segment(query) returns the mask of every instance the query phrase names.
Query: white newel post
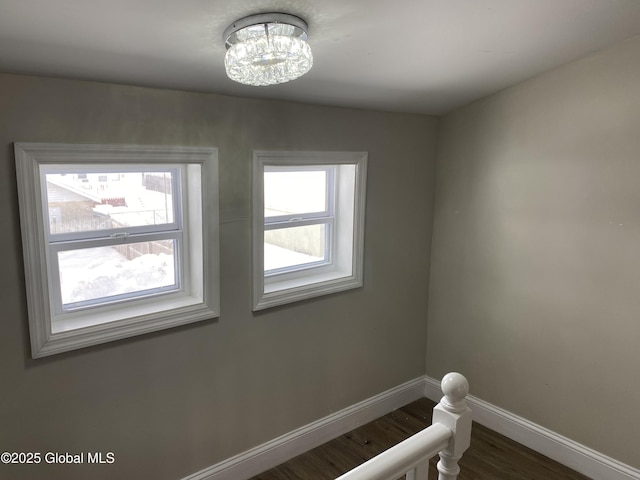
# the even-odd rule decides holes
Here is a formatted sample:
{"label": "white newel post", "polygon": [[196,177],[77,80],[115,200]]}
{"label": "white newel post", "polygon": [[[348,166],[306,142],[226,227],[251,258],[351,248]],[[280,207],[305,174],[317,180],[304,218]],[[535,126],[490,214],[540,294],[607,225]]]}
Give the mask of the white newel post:
{"label": "white newel post", "polygon": [[464,452],[468,449],[470,442],[472,420],[471,411],[467,406],[465,398],[468,393],[469,387],[467,380],[463,375],[454,372],[445,375],[440,386],[444,395],[439,404],[434,407],[432,424],[440,423],[449,428],[453,433],[448,446],[439,453],[440,459],[437,465],[439,475],[438,480],[455,480],[460,471],[458,462]]}

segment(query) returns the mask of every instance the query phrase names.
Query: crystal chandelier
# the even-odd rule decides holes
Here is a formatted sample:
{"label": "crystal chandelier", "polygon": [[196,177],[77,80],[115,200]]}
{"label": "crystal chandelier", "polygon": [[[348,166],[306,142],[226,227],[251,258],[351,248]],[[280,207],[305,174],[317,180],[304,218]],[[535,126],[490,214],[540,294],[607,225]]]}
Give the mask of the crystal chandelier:
{"label": "crystal chandelier", "polygon": [[249,16],[235,22],[226,29],[223,36],[227,50],[225,58],[225,66],[227,74],[232,80],[244,84],[256,86],[263,86],[283,83],[297,78],[308,72],[314,63],[310,47],[307,41],[307,24],[301,19],[293,15],[278,13],[269,13]]}

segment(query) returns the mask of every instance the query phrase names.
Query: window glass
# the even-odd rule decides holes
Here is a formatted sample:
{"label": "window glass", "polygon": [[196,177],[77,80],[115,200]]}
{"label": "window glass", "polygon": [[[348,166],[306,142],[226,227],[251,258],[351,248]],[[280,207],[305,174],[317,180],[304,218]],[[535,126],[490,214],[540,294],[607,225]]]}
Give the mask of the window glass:
{"label": "window glass", "polygon": [[273,272],[278,270],[315,264],[328,260],[326,239],[327,239],[328,226],[323,224],[268,230],[264,232],[264,269],[266,273]]}
{"label": "window glass", "polygon": [[266,170],[264,174],[264,217],[269,217],[293,214],[300,214],[310,212],[324,212],[327,208],[327,174],[326,170],[314,171],[308,171]]}
{"label": "window glass", "polygon": [[178,288],[174,257],[176,248],[174,240],[159,240],[155,241],[69,250],[58,252],[59,273],[62,304],[64,309],[70,309],[121,298],[128,295],[159,292]]}
{"label": "window glass", "polygon": [[81,232],[129,227],[173,224],[175,220],[173,193],[177,179],[177,173],[173,171],[146,172],[142,171],[114,172],[108,174],[76,171],[63,173],[45,173],[49,231],[51,235],[64,233]]}

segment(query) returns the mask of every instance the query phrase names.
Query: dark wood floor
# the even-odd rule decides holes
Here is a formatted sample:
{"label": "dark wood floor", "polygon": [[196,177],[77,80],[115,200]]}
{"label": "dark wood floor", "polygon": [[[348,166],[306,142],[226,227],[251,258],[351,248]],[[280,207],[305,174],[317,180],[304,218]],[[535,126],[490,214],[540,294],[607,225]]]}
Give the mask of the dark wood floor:
{"label": "dark wood floor", "polygon": [[[331,480],[430,425],[434,403],[426,399],[421,399],[333,440],[253,478],[250,480]],[[471,446],[464,455],[460,464],[461,472],[457,480],[590,480],[589,478],[571,470],[515,442],[474,422],[472,432]],[[429,479],[437,479],[436,458],[431,460]]]}

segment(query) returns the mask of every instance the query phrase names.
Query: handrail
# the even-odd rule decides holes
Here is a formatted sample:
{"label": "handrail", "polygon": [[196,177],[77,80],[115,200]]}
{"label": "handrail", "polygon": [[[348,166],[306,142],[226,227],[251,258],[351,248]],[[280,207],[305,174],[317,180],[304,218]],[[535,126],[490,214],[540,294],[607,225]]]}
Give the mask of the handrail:
{"label": "handrail", "polygon": [[434,456],[440,451],[446,448],[452,435],[452,430],[441,424],[434,424],[382,453],[341,476],[337,480],[379,480],[396,479],[403,475],[420,463]]}
{"label": "handrail", "polygon": [[468,383],[463,375],[454,372],[446,375],[443,379],[441,385],[444,396],[434,409],[432,425],[341,476],[335,480],[394,480],[407,473],[407,479],[420,480],[427,480],[429,459],[439,453],[441,458],[437,466],[439,473],[439,480],[456,480],[459,471],[458,462],[465,450],[469,447],[471,430],[471,410],[466,406],[465,398],[468,392]]}

